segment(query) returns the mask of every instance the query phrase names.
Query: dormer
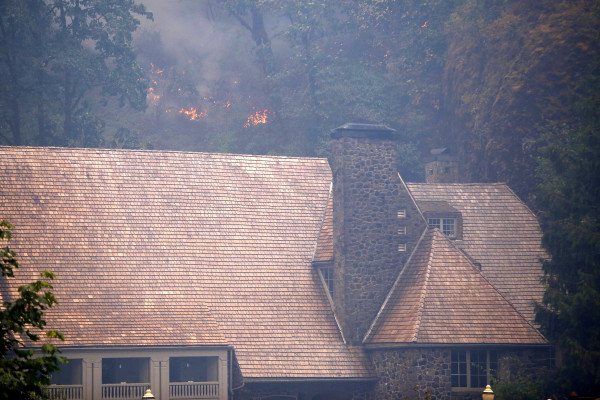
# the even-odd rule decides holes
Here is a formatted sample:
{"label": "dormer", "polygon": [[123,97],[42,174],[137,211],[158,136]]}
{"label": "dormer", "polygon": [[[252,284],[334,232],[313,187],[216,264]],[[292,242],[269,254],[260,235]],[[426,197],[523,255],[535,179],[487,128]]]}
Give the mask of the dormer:
{"label": "dormer", "polygon": [[463,227],[462,214],[457,209],[453,207],[445,201],[421,201],[418,204],[421,211],[427,222],[430,227],[436,227],[449,238],[452,240],[461,240],[463,236]]}

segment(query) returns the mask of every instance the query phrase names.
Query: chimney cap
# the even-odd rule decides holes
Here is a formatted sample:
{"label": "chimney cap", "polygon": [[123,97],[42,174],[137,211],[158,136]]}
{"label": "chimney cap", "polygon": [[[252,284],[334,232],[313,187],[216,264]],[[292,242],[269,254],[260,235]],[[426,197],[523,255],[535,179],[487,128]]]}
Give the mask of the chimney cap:
{"label": "chimney cap", "polygon": [[395,130],[385,125],[381,124],[353,123],[347,123],[332,130],[331,135],[332,138],[350,137],[359,138],[370,138],[394,140],[398,138]]}

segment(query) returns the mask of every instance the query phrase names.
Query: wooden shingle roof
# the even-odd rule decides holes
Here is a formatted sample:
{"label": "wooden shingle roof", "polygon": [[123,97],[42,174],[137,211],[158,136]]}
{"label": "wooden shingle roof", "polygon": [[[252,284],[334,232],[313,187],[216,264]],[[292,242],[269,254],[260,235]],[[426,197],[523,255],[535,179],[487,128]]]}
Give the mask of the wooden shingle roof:
{"label": "wooden shingle roof", "polygon": [[448,238],[437,229],[428,228],[411,258],[401,273],[366,339],[367,344],[397,344],[404,343],[427,344],[546,344],[546,340],[489,282],[478,270],[474,264],[452,244]]}
{"label": "wooden shingle roof", "polygon": [[[47,314],[48,328],[61,330],[67,338],[63,346],[95,346],[232,345],[246,379],[364,378],[373,376],[363,352],[344,344],[323,289],[310,265],[330,190],[331,174],[326,159],[295,158],[175,152],[48,148],[0,147],[0,217],[16,225],[11,246],[18,253],[21,266],[14,284],[35,280],[40,270],[48,269],[58,274],[53,286],[59,304]],[[7,295],[6,286],[0,293]]]}
{"label": "wooden shingle roof", "polygon": [[328,262],[333,261],[333,200],[331,194],[330,195],[320,231],[313,258],[313,262]]}
{"label": "wooden shingle roof", "polygon": [[409,183],[408,186],[417,202],[445,201],[451,206],[461,212],[463,221],[463,232],[462,241],[455,242],[458,247],[466,252],[472,259],[481,264],[481,271],[508,300],[531,322],[534,318],[533,301],[541,301],[544,289],[540,280],[543,275],[540,258],[548,257],[541,246],[541,231],[536,218],[526,205],[504,184],[439,184]]}

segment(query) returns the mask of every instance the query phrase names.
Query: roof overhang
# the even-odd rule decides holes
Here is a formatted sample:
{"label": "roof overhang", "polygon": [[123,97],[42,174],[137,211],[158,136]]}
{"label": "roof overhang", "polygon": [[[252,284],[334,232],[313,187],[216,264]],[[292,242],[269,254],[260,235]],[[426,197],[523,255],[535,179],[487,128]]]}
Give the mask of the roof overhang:
{"label": "roof overhang", "polygon": [[411,343],[387,343],[365,344],[363,349],[367,351],[388,349],[411,348],[438,348],[442,347],[451,348],[472,348],[479,347],[492,348],[490,347],[499,348],[545,348],[543,347],[549,348],[554,346],[548,343],[417,343],[413,342]]}

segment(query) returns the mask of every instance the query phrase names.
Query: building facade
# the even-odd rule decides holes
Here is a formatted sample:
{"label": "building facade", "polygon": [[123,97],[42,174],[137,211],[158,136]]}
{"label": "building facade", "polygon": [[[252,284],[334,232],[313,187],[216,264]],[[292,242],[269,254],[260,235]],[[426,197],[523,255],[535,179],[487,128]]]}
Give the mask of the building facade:
{"label": "building facade", "polygon": [[415,395],[414,389],[430,392],[432,399],[474,399],[492,377],[520,362],[533,373],[548,365],[552,357],[546,341],[533,324],[533,302],[541,299],[541,233],[536,218],[506,185],[449,182],[405,183],[397,170],[397,140],[400,134],[382,125],[347,124],[332,131],[332,159],[151,151],[52,148],[0,147],[0,218],[16,225],[11,247],[17,252],[22,266],[14,279],[0,281],[2,300],[15,299],[17,286],[35,279],[44,268],[57,274],[53,290],[60,303],[45,314],[49,328],[61,331],[67,339],[58,345],[72,362],[53,377],[52,396],[71,400],[136,399],[149,387],[158,399],[389,399]]}

